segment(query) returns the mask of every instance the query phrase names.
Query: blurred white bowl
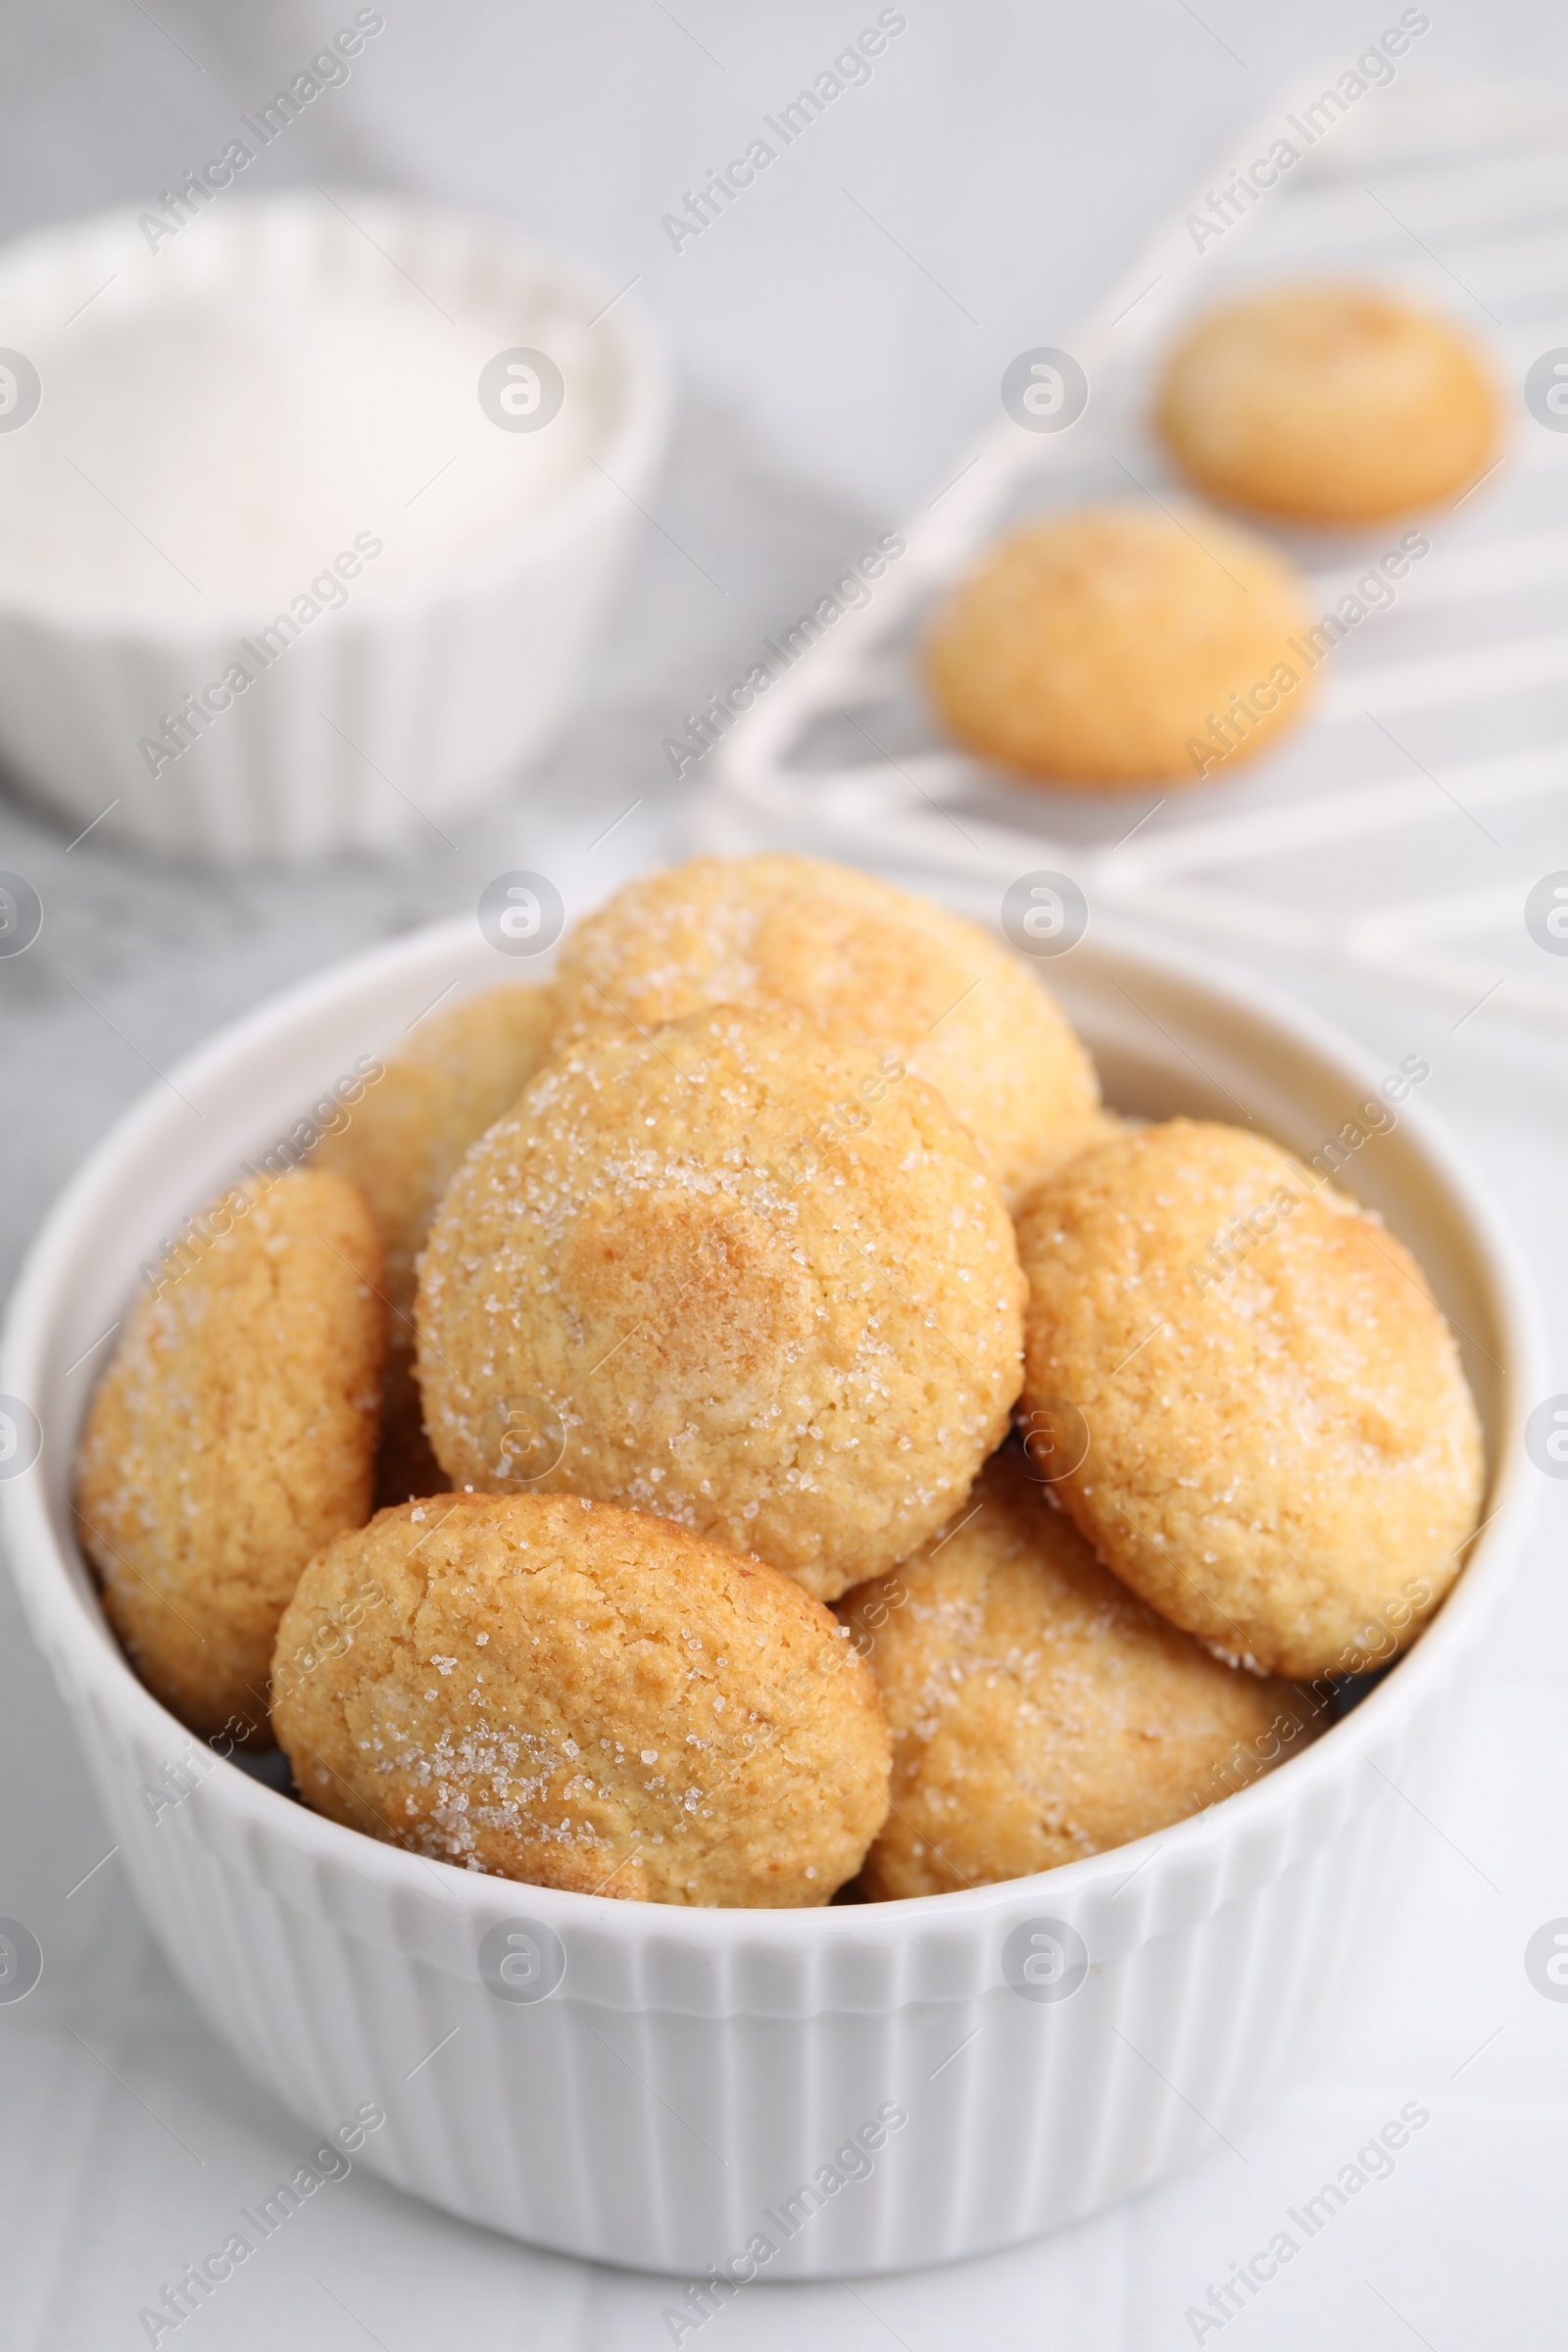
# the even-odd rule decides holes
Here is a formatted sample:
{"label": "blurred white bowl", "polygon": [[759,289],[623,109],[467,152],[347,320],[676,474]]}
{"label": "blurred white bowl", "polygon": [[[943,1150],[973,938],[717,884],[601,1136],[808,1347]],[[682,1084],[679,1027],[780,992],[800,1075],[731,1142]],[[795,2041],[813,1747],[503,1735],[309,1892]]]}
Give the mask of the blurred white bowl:
{"label": "blurred white bowl", "polygon": [[[295,2114],[324,2132],[371,2098],[387,2111],[363,2159],[397,2183],[473,2221],[577,2255],[696,2276],[734,2258],[768,2278],[842,2275],[919,2265],[1005,2245],[1096,2211],[1223,2143],[1263,2103],[1400,1895],[1437,1767],[1453,1744],[1456,1686],[1477,1655],[1529,1517],[1521,1423],[1539,1389],[1531,1316],[1493,1220],[1423,1115],[1407,1103],[1344,1177],[1414,1250],[1464,1340],[1492,1465],[1487,1525],[1451,1596],[1418,1644],[1348,1717],[1269,1778],[1156,1838],[1028,1880],[920,1900],[798,1912],[680,1910],[512,1884],[429,1862],[326,1822],[227,1762],[210,1766],[175,1808],[143,1798],[192,1742],[132,1675],[106,1625],[71,1529],[72,1457],[106,1331],[135,1293],[138,1263],[365,1052],[385,1051],[443,989],[472,990],[517,972],[467,923],[427,931],[342,965],[225,1032],[142,1102],[93,1154],[39,1235],[15,1298],[0,1363],[0,1390],[32,1405],[44,1432],[38,1466],[0,1485],[0,1530],[32,1628],[72,1710],[124,1867],[163,1948],[213,2027]],[[1049,972],[1101,1063],[1110,1100],[1147,1114],[1245,1115],[1304,1155],[1334,1133],[1378,1078],[1355,1050],[1258,988],[1189,956],[1094,931]],[[1089,1966],[1062,1976],[1048,1938],[1070,1956],[1079,1937]],[[1018,1949],[1045,1955],[1027,1984]]]}
{"label": "blurred white bowl", "polygon": [[[667,442],[671,399],[665,358],[630,300],[496,222],[407,199],[303,192],[253,198],[231,190],[154,245],[128,210],[31,236],[0,254],[1,365],[38,355],[41,397],[18,428],[0,405],[0,517],[10,467],[36,467],[55,535],[32,564],[0,537],[0,762],[70,820],[197,858],[294,858],[423,833],[482,798],[549,740],[570,705]],[[218,582],[198,579],[170,527],[171,509],[183,509],[187,537],[200,534],[203,502],[189,498],[199,435],[209,480],[226,443],[220,403],[178,379],[159,402],[153,338],[172,313],[213,320],[246,301],[276,318],[280,343],[303,303],[351,355],[357,304],[366,316],[365,471],[351,512],[302,469],[292,503],[260,430],[231,456],[241,493],[254,483],[255,529],[264,537],[284,525],[319,551],[292,576],[243,589],[244,532],[209,544]],[[421,329],[451,383],[399,466],[377,469],[371,329],[402,306],[401,346]],[[479,367],[508,346],[535,346],[542,317],[559,346],[565,397],[559,423],[522,441],[480,407]],[[261,632],[351,544],[356,522],[388,547],[384,561],[362,563],[342,605],[310,620],[265,669],[253,657]],[[195,740],[167,763],[140,747],[237,659],[256,682],[188,732]],[[122,336],[149,356],[150,380],[87,397],[79,338]],[[547,450],[558,478],[528,512],[512,495],[517,474]],[[90,546],[144,568],[95,580]],[[125,453],[146,464],[138,495],[126,489]],[[442,515],[466,500],[466,513],[444,546]],[[492,521],[483,509],[488,477],[499,483]],[[343,410],[342,365],[327,376]],[[465,468],[440,479],[461,448]]]}

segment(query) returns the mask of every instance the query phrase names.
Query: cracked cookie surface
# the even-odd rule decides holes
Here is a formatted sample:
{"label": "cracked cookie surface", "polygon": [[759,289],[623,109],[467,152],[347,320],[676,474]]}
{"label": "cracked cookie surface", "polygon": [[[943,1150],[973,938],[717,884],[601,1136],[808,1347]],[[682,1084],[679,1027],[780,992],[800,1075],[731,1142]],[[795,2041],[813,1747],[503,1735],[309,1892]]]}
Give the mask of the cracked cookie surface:
{"label": "cracked cookie surface", "polygon": [[563,1050],[464,1163],[441,1204],[421,1262],[418,1369],[432,1444],[455,1487],[582,1493],[659,1514],[785,1569],[823,1599],[903,1557],[941,1522],[1004,1433],[1019,1381],[1022,1285],[1007,1209],[941,1098],[890,1056],[879,1062],[831,1041],[801,1015],[715,1008],[640,1037],[591,1035]]}
{"label": "cracked cookie surface", "polygon": [[336,1821],[459,1866],[574,1891],[687,1905],[800,1907],[822,1904],[855,1873],[886,1811],[890,1743],[872,1679],[830,1613],[786,1577],[656,1518],[576,1497],[450,1494],[382,1511],[368,1528],[337,1541],[306,1572],[279,1630],[273,1673],[275,1728],[305,1800]]}
{"label": "cracked cookie surface", "polygon": [[1009,1446],[993,1458],[947,1532],[889,1574],[845,1596],[839,1611],[873,1673],[895,1741],[890,1815],[867,1859],[861,1882],[872,1899],[907,1898],[1026,1876],[1136,1840],[1216,1802],[1303,1747],[1324,1716],[1297,1687],[1230,1668],[1157,1615],[1106,1570]]}
{"label": "cracked cookie surface", "polygon": [[1020,1255],[1030,1283],[1024,1406],[1049,1417],[1066,1402],[1083,1417],[1088,1451],[1054,1490],[1102,1560],[1165,1616],[1227,1653],[1298,1678],[1358,1670],[1403,1645],[1454,1582],[1485,1481],[1480,1429],[1454,1339],[1409,1250],[1367,1210],[1262,1136],[1214,1123],[1177,1118],[1098,1147],[1037,1190],[1018,1222]]}

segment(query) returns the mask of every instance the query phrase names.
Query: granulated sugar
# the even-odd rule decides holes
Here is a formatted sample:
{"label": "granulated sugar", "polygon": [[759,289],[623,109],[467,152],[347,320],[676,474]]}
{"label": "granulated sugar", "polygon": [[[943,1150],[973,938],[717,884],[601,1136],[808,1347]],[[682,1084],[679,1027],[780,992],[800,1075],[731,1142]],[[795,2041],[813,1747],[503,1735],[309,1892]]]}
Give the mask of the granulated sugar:
{"label": "granulated sugar", "polygon": [[[456,297],[444,282],[435,301],[387,268],[385,287],[230,290],[116,307],[113,287],[76,322],[29,345],[43,398],[26,430],[0,436],[0,579],[81,606],[126,608],[156,620],[285,609],[339,553],[357,547],[366,564],[352,591],[357,602],[433,562],[483,547],[553,505],[583,475],[609,428],[611,399],[590,331],[554,304]],[[488,361],[522,346],[547,352],[566,382],[562,409],[540,430],[503,430],[481,407],[477,385]]]}

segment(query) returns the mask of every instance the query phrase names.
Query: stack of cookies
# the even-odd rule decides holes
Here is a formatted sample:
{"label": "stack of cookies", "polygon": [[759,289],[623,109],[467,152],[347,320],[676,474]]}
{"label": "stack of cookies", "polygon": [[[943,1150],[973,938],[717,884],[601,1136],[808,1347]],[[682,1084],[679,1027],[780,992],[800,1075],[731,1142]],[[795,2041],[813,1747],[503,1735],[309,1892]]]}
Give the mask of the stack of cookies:
{"label": "stack of cookies", "polygon": [[508,987],[433,1019],[301,1171],[230,1193],[138,1307],[93,1403],[81,1447],[76,1510],[110,1617],[148,1687],[201,1735],[286,1750],[300,1798],[342,1824],[470,1869],[583,1892],[692,1905],[796,1906],[938,1893],[1025,1875],[1139,1838],[1214,1803],[1298,1750],[1332,1714],[1341,1680],[1407,1644],[1448,1590],[1480,1507],[1482,1446],[1454,1343],[1413,1259],[1372,1215],[1255,1133],[1184,1119],[1136,1129],[1103,1107],[1091,1059],[1034,972],[976,925],[866,876],[804,858],[698,858],[631,885],[569,936],[550,987]]}

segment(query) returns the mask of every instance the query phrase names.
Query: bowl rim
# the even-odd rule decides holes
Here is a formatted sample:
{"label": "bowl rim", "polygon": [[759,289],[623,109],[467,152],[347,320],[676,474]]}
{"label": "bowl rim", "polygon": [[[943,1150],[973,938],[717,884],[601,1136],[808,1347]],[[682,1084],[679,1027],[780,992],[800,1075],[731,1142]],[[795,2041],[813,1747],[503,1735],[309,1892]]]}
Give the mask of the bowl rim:
{"label": "bowl rim", "polygon": [[[489,250],[526,270],[554,280],[610,331],[612,361],[622,382],[620,413],[576,475],[541,508],[475,548],[428,560],[404,576],[325,614],[312,641],[400,619],[439,602],[484,594],[502,578],[546,563],[635,501],[624,482],[644,490],[667,443],[674,409],[674,374],[669,349],[648,310],[564,244],[517,229],[499,210],[328,181],[318,190],[332,203],[338,195],[386,234],[442,236],[457,253]],[[0,625],[26,621],[86,643],[109,643],[183,654],[264,628],[275,617],[275,607],[214,601],[199,613],[147,616],[134,602],[77,598],[0,573]],[[42,270],[66,271],[94,248],[137,233],[140,217],[135,205],[122,205],[33,228],[0,246],[0,299]],[[271,190],[237,190],[226,198],[214,234],[235,243],[259,225],[264,231],[318,221],[317,191],[294,185]]]}
{"label": "bowl rim", "polygon": [[[1421,1697],[1469,1656],[1510,1575],[1538,1499],[1524,1444],[1525,1411],[1542,1391],[1544,1361],[1539,1315],[1514,1245],[1459,1150],[1427,1108],[1406,1101],[1399,1120],[1457,1211],[1489,1283],[1505,1359],[1488,1503],[1461,1574],[1420,1639],[1358,1703],[1303,1751],[1233,1795],[1148,1837],[1028,1877],[942,1894],[798,1910],[690,1908],[578,1893],[483,1874],[415,1854],[330,1821],[223,1759],[204,1780],[204,1804],[222,1806],[237,1832],[288,1848],[301,1865],[349,1872],[367,1892],[465,1913],[476,1933],[522,1905],[549,1926],[632,1947],[675,1941],[695,1954],[770,1942],[792,1951],[842,1941],[902,1943],[919,1928],[975,1930],[998,1919],[1078,1910],[1113,1878],[1126,1885],[1162,1849],[1172,1866],[1240,1840],[1327,1785],[1342,1782],[1371,1747],[1394,1749]],[[74,1707],[96,1697],[123,1736],[174,1757],[197,1740],[136,1678],[90,1593],[90,1571],[56,1544],[38,1466],[0,1485],[0,1539],[28,1619]],[[165,1116],[165,1087],[151,1086],[125,1109],[68,1183],[24,1257],[0,1333],[0,1392],[27,1399],[41,1394],[49,1336],[80,1230],[115,1186],[121,1164]],[[422,963],[472,956],[478,926],[469,916],[426,926],[338,960],[226,1024],[177,1062],[170,1076],[188,1093],[337,1003],[344,991],[406,978]],[[1240,968],[1122,922],[1097,923],[1097,938],[1122,964],[1172,977],[1281,1032],[1359,1088],[1376,1082],[1373,1060],[1346,1032]],[[541,956],[514,977],[544,976],[550,961]],[[439,1899],[422,1880],[432,1867],[446,1880]]]}

